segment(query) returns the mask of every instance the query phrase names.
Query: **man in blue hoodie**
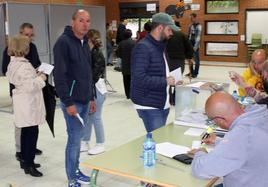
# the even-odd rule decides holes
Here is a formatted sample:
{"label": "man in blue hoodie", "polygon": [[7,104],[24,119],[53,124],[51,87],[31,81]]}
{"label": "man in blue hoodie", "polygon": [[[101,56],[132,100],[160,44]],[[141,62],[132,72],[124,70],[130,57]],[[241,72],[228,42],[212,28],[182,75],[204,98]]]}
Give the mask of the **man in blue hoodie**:
{"label": "man in blue hoodie", "polygon": [[223,187],[261,187],[268,186],[268,143],[268,128],[267,124],[268,116],[268,111],[266,105],[256,105],[250,106],[244,111],[239,104],[231,95],[223,92],[217,92],[209,97],[206,103],[205,109],[208,116],[216,124],[222,128],[229,130],[229,131],[222,140],[218,139],[215,135],[212,135],[207,139],[203,141],[209,144],[214,143],[216,148],[207,154],[203,149],[192,150],[192,153],[195,153],[192,165],[192,172],[194,176],[203,179],[208,179],[216,177],[223,177]]}
{"label": "man in blue hoodie", "polygon": [[65,163],[66,171],[69,182],[69,187],[81,187],[80,183],[89,184],[90,178],[81,173],[79,169],[80,144],[84,129],[84,125],[87,125],[87,117],[89,110],[94,113],[95,109],[95,104],[93,100],[93,91],[92,68],[91,56],[87,38],[85,36],[90,27],[90,16],[87,11],[80,9],[73,14],[71,22],[71,26],[66,26],[63,34],[58,39],[54,47],[54,61],[55,65],[54,72],[54,80],[57,93],[61,101],[61,107],[66,121],[68,137],[65,155]]}
{"label": "man in blue hoodie", "polygon": [[138,42],[133,50],[131,58],[131,100],[132,100],[140,118],[142,119],[147,132],[150,132],[165,125],[169,111],[170,104],[169,103],[169,95],[168,93],[170,85],[175,86],[175,78],[169,75],[169,71],[166,52],[165,52],[167,40],[173,35],[173,30],[179,31],[179,28],[174,23],[172,17],[164,13],[158,13],[152,16],[152,30],[142,41]]}

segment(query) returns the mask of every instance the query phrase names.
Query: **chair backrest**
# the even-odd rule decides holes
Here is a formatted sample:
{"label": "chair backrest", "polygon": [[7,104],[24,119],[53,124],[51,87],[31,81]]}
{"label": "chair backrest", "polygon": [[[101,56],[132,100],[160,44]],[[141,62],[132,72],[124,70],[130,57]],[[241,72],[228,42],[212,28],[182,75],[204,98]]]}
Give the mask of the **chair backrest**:
{"label": "chair backrest", "polygon": [[253,33],[251,39],[251,44],[254,45],[261,45],[262,43],[262,34],[260,33]]}

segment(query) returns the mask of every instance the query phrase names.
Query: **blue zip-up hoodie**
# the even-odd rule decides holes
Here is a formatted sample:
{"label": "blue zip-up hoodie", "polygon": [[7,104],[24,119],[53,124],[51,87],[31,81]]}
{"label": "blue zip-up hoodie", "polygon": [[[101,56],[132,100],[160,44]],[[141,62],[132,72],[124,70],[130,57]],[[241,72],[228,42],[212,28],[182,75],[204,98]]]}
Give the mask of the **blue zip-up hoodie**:
{"label": "blue zip-up hoodie", "polygon": [[163,54],[166,47],[166,43],[164,42],[155,40],[149,33],[144,39],[137,43],[132,53],[131,58],[131,99],[134,103],[139,105],[152,107],[156,108],[163,109],[165,105],[167,95],[166,90],[167,86],[166,75],[165,61],[164,60]]}
{"label": "blue zip-up hoodie", "polygon": [[87,104],[91,100],[93,100],[93,90],[92,67],[91,56],[87,38],[84,38],[82,46],[81,40],[76,37],[73,32],[71,26],[66,26],[64,32],[58,39],[54,46],[53,53],[54,51],[54,80],[57,94],[66,107],[73,105],[75,101],[82,104]]}
{"label": "blue zip-up hoodie", "polygon": [[219,141],[216,145],[214,150],[207,154],[201,151],[197,152],[192,163],[192,171],[193,175],[199,178],[206,179],[217,177],[223,177],[223,187],[264,187],[268,186],[268,133],[268,111],[266,105],[252,105],[245,113],[241,115],[235,120],[233,122],[229,130],[230,130],[225,136],[223,140]]}

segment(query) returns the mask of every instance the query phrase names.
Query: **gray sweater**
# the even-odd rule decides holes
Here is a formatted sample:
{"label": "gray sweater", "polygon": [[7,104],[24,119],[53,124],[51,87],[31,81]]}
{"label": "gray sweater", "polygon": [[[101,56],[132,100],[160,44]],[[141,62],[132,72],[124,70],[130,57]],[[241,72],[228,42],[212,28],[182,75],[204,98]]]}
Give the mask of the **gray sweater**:
{"label": "gray sweater", "polygon": [[206,179],[217,177],[223,177],[224,181],[224,187],[261,187],[268,186],[268,111],[266,105],[253,105],[243,114],[236,119],[232,124],[229,130],[230,130],[221,141],[217,143],[214,150],[207,154],[201,151],[197,152],[192,163],[192,171],[193,175],[199,178]]}

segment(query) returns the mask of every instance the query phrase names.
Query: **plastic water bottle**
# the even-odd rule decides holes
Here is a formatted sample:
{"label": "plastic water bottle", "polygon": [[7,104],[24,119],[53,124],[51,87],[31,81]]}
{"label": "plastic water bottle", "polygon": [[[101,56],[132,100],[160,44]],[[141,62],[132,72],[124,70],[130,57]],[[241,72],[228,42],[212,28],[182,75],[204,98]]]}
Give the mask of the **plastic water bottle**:
{"label": "plastic water bottle", "polygon": [[232,94],[233,98],[237,101],[239,100],[239,97],[236,90],[234,90]]}
{"label": "plastic water bottle", "polygon": [[143,144],[143,163],[145,167],[151,167],[155,165],[156,159],[156,157],[155,142],[152,138],[152,133],[148,133],[146,136],[146,138]]}

